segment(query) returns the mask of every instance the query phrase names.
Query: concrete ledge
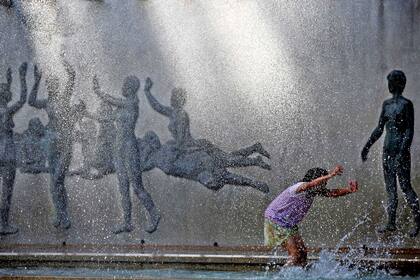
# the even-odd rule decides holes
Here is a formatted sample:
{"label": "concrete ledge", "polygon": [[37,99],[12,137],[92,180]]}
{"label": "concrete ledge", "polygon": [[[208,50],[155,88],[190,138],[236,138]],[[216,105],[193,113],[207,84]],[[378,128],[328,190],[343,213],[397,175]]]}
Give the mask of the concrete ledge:
{"label": "concrete ledge", "polygon": [[[264,271],[267,267],[280,266],[284,264],[287,258],[284,252],[276,256],[272,254],[270,248],[262,246],[218,247],[206,246],[189,246],[125,245],[121,246],[115,245],[100,246],[94,245],[68,245],[64,246],[56,245],[13,245],[0,248],[0,268],[33,267],[72,268],[106,268],[129,269],[164,268],[176,268],[200,270],[231,271]],[[359,248],[350,250],[349,248],[339,248],[336,259],[343,263],[368,270],[380,269],[391,270],[395,273],[407,275],[420,275],[420,249],[392,248]],[[313,248],[309,250],[309,260],[317,260],[321,248]],[[341,257],[350,252],[354,253],[349,259]]]}

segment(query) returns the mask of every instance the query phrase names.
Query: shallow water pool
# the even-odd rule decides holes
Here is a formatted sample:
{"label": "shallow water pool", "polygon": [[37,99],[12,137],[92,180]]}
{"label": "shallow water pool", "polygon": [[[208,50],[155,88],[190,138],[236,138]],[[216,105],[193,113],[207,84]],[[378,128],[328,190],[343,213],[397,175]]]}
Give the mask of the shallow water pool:
{"label": "shallow water pool", "polygon": [[21,268],[0,269],[0,276],[14,276],[53,277],[67,277],[72,278],[76,277],[113,278],[138,279],[239,279],[252,279],[256,280],[275,279],[296,279],[314,280],[329,279],[333,280],[337,279],[359,279],[363,280],[390,279],[402,279],[407,280],[420,279],[420,276],[415,277],[401,276],[394,276],[388,273],[379,271],[367,274],[361,274],[360,271],[338,270],[321,270],[316,267],[308,271],[298,268],[286,268],[278,271],[262,272],[236,272],[214,271],[185,270],[183,269],[146,269],[142,270],[118,269],[66,268],[61,269],[47,268]]}

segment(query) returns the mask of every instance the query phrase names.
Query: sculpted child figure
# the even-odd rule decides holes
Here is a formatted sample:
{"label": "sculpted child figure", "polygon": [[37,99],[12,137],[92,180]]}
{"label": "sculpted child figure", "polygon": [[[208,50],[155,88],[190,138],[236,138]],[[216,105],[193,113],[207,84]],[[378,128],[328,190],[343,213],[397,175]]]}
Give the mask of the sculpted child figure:
{"label": "sculpted child figure", "polygon": [[408,234],[412,237],[417,236],[420,231],[420,211],[418,197],[411,184],[411,146],[414,134],[414,107],[412,102],[408,99],[402,96],[406,83],[406,78],[404,73],[399,70],[394,70],[387,75],[389,93],[393,96],[384,101],[378,124],[363,149],[361,155],[363,161],[366,161],[370,148],[381,136],[385,127],[386,133],[383,149],[383,169],[386,188],[388,196],[388,203],[387,208],[388,220],[386,224],[377,231],[382,232],[391,232],[396,230],[396,215],[398,202],[397,191],[397,177],[401,188],[412,211],[414,222],[414,226]]}
{"label": "sculpted child figure", "polygon": [[114,111],[112,105],[105,101],[101,101],[97,110],[96,114],[86,113],[85,117],[94,120],[98,122],[98,134],[96,142],[96,146],[94,150],[94,154],[93,167],[96,168],[101,176],[113,173],[115,172],[114,160],[115,148],[116,133],[115,120],[115,116]]}
{"label": "sculpted child figure", "polygon": [[230,153],[225,152],[214,145],[209,141],[205,139],[194,139],[191,134],[190,129],[190,121],[189,116],[184,107],[186,103],[186,91],[181,88],[176,88],[171,91],[170,106],[166,106],[159,103],[157,99],[152,95],[151,90],[153,83],[151,79],[147,77],[144,91],[149,103],[155,111],[169,118],[169,123],[168,128],[173,138],[173,140],[167,144],[174,144],[173,146],[181,153],[186,150],[196,149],[204,150],[213,157],[215,161],[222,161],[232,167],[237,167],[258,166],[264,169],[270,170],[271,169],[270,165],[264,162],[261,156],[253,157],[248,157],[254,153],[258,153],[268,158],[270,157],[269,153],[264,149],[260,143],[257,143],[249,147]]}
{"label": "sculpted child figure", "polygon": [[[152,95],[151,90],[153,83],[151,79],[147,77],[144,92],[152,108],[169,119],[169,123],[168,128],[173,138],[167,144],[163,146],[164,150],[159,154],[164,155],[164,159],[159,166],[165,173],[179,177],[186,177],[198,181],[207,187],[214,190],[218,190],[226,184],[249,186],[264,192],[270,191],[267,184],[253,180],[240,175],[229,172],[225,168],[256,166],[264,169],[271,170],[270,165],[263,160],[261,156],[270,157],[269,153],[259,143],[231,152],[226,152],[216,146],[206,139],[196,139],[192,137],[190,130],[190,123],[189,116],[184,107],[186,103],[186,91],[180,88],[176,88],[172,91],[170,101],[170,106],[166,106],[159,103],[157,99]],[[191,172],[191,165],[187,163],[194,161],[197,163],[194,167],[194,172]],[[250,157],[253,153],[261,154],[255,157]],[[199,170],[203,168],[207,170]]]}
{"label": "sculpted child figure", "polygon": [[11,91],[12,77],[12,71],[9,67],[7,71],[7,82],[0,84],[0,176],[3,184],[2,191],[0,214],[0,235],[14,234],[18,232],[19,229],[9,224],[9,216],[15,179],[17,165],[16,162],[16,150],[13,138],[14,138],[14,134],[13,129],[15,125],[13,119],[14,115],[21,109],[26,101],[27,95],[26,75],[27,69],[27,63],[24,63],[20,66],[19,70],[21,86],[21,95],[19,101],[9,107],[8,105],[12,100],[13,95]]}
{"label": "sculpted child figure", "polygon": [[82,101],[76,105],[71,105],[71,99],[74,89],[76,73],[73,68],[67,61],[63,59],[63,64],[68,76],[68,78],[63,91],[60,91],[60,82],[58,77],[54,75],[47,76],[46,85],[48,95],[47,99],[39,99],[37,95],[40,81],[42,76],[39,70],[35,67],[35,86],[29,97],[28,101],[29,105],[36,108],[45,110],[48,116],[47,132],[48,144],[48,162],[50,177],[50,188],[53,202],[56,212],[56,218],[53,224],[56,228],[68,229],[71,225],[67,207],[67,194],[65,186],[65,179],[68,172],[71,161],[74,137],[73,138],[74,127],[79,118],[85,111],[85,105]]}
{"label": "sculpted child figure", "polygon": [[40,173],[48,173],[49,170],[47,166],[47,145],[45,137],[46,129],[39,118],[37,117],[30,119],[27,130],[26,129],[20,138],[20,153],[21,157],[20,164],[20,171],[23,173],[39,174]]}
{"label": "sculpted child figure", "polygon": [[142,178],[140,153],[135,133],[135,129],[139,114],[139,100],[137,95],[140,85],[139,79],[135,76],[128,76],[124,81],[122,91],[122,97],[114,97],[101,91],[98,80],[95,75],[93,82],[93,89],[96,95],[103,101],[115,107],[115,114],[116,136],[114,162],[119,183],[121,197],[124,215],[124,223],[114,231],[116,234],[124,232],[129,232],[133,230],[131,211],[132,206],[130,196],[130,186],[134,189],[134,193],[145,207],[149,214],[150,218],[150,224],[145,230],[150,233],[156,231],[160,218],[160,216],[150,195],[144,188]]}

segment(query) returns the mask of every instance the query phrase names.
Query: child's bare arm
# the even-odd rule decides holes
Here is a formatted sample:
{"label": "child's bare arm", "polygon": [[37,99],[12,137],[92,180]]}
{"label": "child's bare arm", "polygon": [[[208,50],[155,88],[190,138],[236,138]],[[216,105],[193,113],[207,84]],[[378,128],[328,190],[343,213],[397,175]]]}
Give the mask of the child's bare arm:
{"label": "child's bare arm", "polygon": [[316,187],[326,182],[332,178],[343,173],[343,167],[339,165],[337,165],[328,175],[320,177],[309,182],[303,184],[295,191],[298,193],[303,192]]}
{"label": "child's bare arm", "polygon": [[336,189],[329,190],[323,194],[323,196],[328,197],[334,197],[332,198],[344,196],[348,194],[354,193],[358,191],[358,182],[354,180],[350,180],[349,183],[348,187]]}

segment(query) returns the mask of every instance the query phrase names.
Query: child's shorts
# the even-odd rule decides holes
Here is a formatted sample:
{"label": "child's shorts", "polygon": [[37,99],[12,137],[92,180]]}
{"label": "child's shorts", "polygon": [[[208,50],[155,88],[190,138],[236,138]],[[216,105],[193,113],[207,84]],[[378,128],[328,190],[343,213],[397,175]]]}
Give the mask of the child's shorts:
{"label": "child's shorts", "polygon": [[285,228],[278,225],[268,219],[265,219],[264,228],[264,241],[265,245],[271,247],[284,246],[290,237],[292,237],[298,234],[299,233],[297,225],[291,228]]}

